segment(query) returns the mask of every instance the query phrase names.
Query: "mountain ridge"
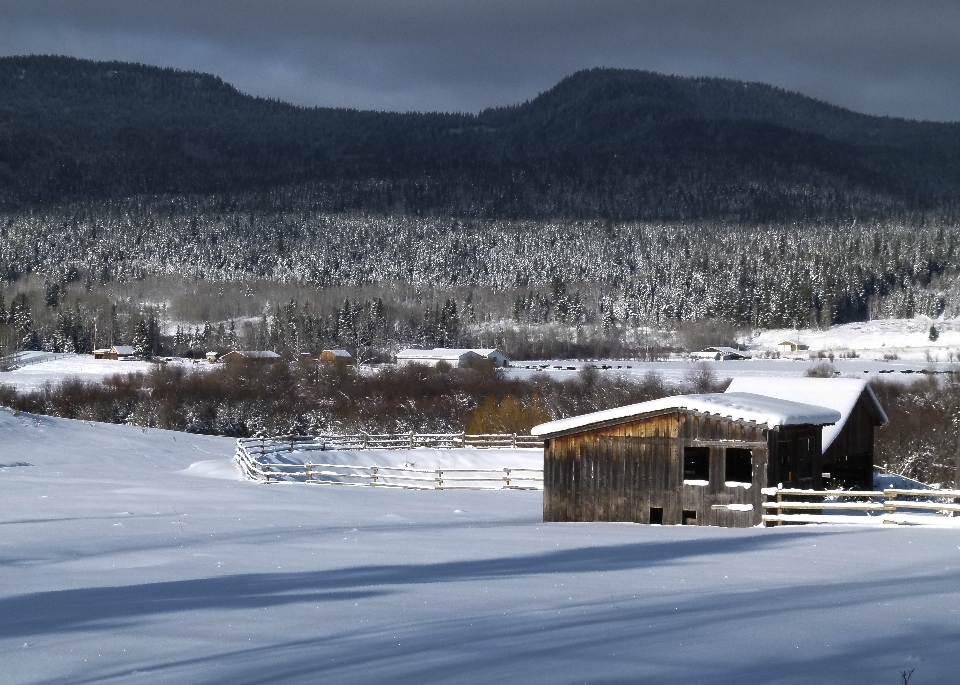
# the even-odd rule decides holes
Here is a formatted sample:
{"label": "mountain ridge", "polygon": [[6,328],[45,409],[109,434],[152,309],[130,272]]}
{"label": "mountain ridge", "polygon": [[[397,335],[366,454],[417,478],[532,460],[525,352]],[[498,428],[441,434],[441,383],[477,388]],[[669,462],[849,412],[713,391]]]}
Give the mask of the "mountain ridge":
{"label": "mountain ridge", "polygon": [[862,114],[769,85],[714,78],[665,76],[651,72],[600,68],[576,72],[527,102],[472,114],[381,112],[305,107],[247,95],[213,75],[135,64],[48,56],[0,57],[0,206],[10,211],[32,206],[148,195],[260,193],[281,187],[296,188],[308,205],[327,211],[361,211],[513,218],[607,218],[617,220],[727,220],[743,222],[870,219],[911,214],[955,215],[960,204],[960,123],[923,122]]}

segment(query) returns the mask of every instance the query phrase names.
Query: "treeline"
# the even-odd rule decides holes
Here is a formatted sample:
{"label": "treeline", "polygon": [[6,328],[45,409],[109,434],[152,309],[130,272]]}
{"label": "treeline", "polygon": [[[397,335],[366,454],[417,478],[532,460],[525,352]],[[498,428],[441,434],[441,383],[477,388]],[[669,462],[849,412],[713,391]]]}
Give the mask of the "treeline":
{"label": "treeline", "polygon": [[[916,217],[914,222],[740,226],[717,224],[652,224],[600,222],[518,222],[290,213],[243,203],[217,208],[213,199],[166,198],[95,206],[66,207],[0,216],[0,282],[9,303],[28,281],[36,292],[31,307],[45,307],[48,300],[71,306],[78,291],[104,294],[103,313],[119,301],[119,292],[137,293],[140,305],[195,299],[195,304],[171,315],[173,322],[191,326],[276,315],[276,307],[310,307],[317,339],[335,340],[352,325],[333,310],[343,308],[344,298],[364,311],[346,316],[364,322],[359,338],[383,338],[400,343],[421,339],[450,340],[474,324],[485,330],[507,321],[518,326],[549,324],[601,330],[616,339],[637,328],[671,329],[680,322],[713,319],[748,327],[820,327],[866,319],[960,314],[960,227]],[[141,286],[161,280],[175,292]],[[386,326],[374,309],[382,306]]]}
{"label": "treeline", "polygon": [[[586,369],[573,380],[559,381],[541,373],[528,380],[507,378],[500,371],[483,368],[434,369],[417,366],[384,366],[374,373],[361,373],[349,366],[280,363],[274,364],[230,364],[204,372],[159,364],[151,373],[115,376],[100,384],[69,380],[34,391],[17,393],[9,386],[0,386],[0,403],[22,411],[70,418],[239,437],[284,434],[315,434],[329,432],[457,432],[462,431],[524,433],[542,421],[653,399],[682,390],[667,385],[654,373],[639,381],[604,376],[594,369]],[[702,392],[725,387],[707,372],[690,376],[689,389]]]}

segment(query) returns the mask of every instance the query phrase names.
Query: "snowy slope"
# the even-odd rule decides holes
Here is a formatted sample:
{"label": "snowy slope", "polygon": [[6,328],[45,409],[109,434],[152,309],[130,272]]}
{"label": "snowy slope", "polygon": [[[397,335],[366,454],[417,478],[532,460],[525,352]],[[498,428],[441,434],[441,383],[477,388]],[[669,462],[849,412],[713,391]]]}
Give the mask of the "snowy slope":
{"label": "snowy slope", "polygon": [[41,423],[0,410],[0,680],[6,685],[26,683],[231,683],[713,683],[898,683],[900,669],[916,669],[912,685],[954,682],[960,661],[960,532],[951,529],[818,527],[738,530],[605,524],[542,524],[540,492],[408,491],[290,485],[267,486],[234,480],[232,440],[44,418]]}

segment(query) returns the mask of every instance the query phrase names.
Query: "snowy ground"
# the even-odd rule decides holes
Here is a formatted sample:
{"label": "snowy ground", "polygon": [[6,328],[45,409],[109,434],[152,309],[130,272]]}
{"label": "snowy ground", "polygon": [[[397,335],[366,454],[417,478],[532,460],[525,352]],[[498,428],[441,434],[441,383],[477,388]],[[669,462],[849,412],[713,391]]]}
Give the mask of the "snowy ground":
{"label": "snowy ground", "polygon": [[237,479],[230,440],[120,426],[21,416],[0,409],[0,671],[2,683],[412,683],[900,683],[900,670],[916,669],[911,685],[955,682],[960,659],[960,531],[947,529],[808,527],[738,530],[605,524],[542,524],[540,492],[463,492],[252,484]]}
{"label": "snowy ground", "polygon": [[[718,379],[740,377],[774,376],[793,377],[805,376],[808,370],[822,360],[799,359],[754,359],[734,361],[694,361],[687,359],[675,359],[652,362],[613,360],[581,361],[577,360],[553,360],[532,362],[518,361],[505,370],[509,376],[523,378],[541,371],[559,379],[574,378],[583,366],[595,366],[602,374],[613,374],[638,379],[653,371],[669,383],[684,383],[700,364],[706,364]],[[960,370],[960,364],[944,362],[936,363],[900,361],[875,361],[867,359],[834,359],[833,366],[844,377],[880,378],[900,382],[910,382],[918,378],[919,373]]]}
{"label": "snowy ground", "polygon": [[[881,360],[894,354],[904,361],[915,362],[941,362],[960,361],[960,319],[934,320],[927,317],[919,316],[912,319],[877,320],[834,326],[826,330],[793,329],[764,331],[749,341],[750,350],[765,351],[775,351],[778,343],[784,340],[798,341],[809,346],[811,351],[833,351],[838,354],[846,350],[855,350],[862,359]],[[937,341],[928,340],[931,324],[938,329]]]}
{"label": "snowy ground", "polygon": [[[15,386],[19,392],[39,389],[47,382],[55,384],[68,378],[78,378],[85,381],[101,381],[113,375],[140,372],[146,372],[155,367],[154,363],[143,361],[97,360],[90,354],[61,354],[41,352],[26,352],[19,368],[6,372],[0,373],[0,384]],[[212,366],[204,362],[194,364],[192,360],[175,358],[168,364],[181,364],[190,368],[209,368]]]}

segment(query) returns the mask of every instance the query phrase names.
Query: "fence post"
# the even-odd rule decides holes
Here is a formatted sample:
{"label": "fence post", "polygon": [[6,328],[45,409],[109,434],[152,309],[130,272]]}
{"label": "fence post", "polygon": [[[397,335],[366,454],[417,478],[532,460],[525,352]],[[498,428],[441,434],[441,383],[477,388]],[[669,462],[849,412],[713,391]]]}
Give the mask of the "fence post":
{"label": "fence post", "polygon": [[[776,523],[777,526],[782,526],[782,520],[780,520],[782,515],[782,509],[778,506],[776,510],[778,519]],[[777,503],[778,505],[782,503],[782,496],[780,490],[778,489],[776,497],[777,497]]]}
{"label": "fence post", "polygon": [[409,435],[409,448],[410,450],[414,449],[414,433],[411,431]]}
{"label": "fence post", "polygon": [[505,473],[505,479],[506,487],[509,488],[510,486],[510,473],[511,469],[509,467],[505,467],[504,469]]}
{"label": "fence post", "polygon": [[262,458],[265,454],[265,437],[261,436],[261,446],[260,444],[261,450],[261,456]]}
{"label": "fence post", "polygon": [[[886,499],[884,503],[885,514],[890,515],[896,514],[897,508],[896,498],[897,494],[893,492],[889,492],[889,488],[883,492]],[[883,522],[885,524],[889,524],[896,525],[896,521],[891,519],[885,518]]]}
{"label": "fence post", "polygon": [[437,484],[436,489],[443,489],[443,480],[442,473],[443,473],[441,469],[437,469]]}
{"label": "fence post", "polygon": [[306,477],[307,481],[312,481],[311,464],[307,463],[306,465],[305,463],[306,473]]}
{"label": "fence post", "polygon": [[290,444],[289,451],[292,452],[294,448],[294,437],[292,436],[290,436]]}
{"label": "fence post", "polygon": [[512,437],[512,447],[515,448],[517,447],[517,434],[513,432]]}
{"label": "fence post", "polygon": [[368,448],[368,436],[369,435],[364,432],[362,434],[362,444],[361,449],[365,449],[364,450]]}
{"label": "fence post", "polygon": [[378,481],[378,467],[373,465],[372,470],[372,480],[371,485],[377,485]]}

